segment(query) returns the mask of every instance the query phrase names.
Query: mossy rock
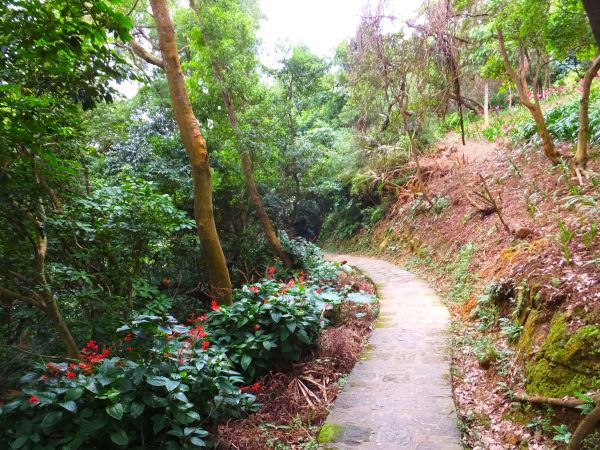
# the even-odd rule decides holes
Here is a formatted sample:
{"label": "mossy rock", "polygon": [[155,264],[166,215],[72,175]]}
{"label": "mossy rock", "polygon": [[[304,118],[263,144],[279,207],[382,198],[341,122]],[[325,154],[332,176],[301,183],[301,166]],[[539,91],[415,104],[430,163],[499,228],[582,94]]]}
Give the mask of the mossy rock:
{"label": "mossy rock", "polygon": [[523,325],[523,329],[519,337],[517,345],[519,350],[519,354],[524,358],[527,359],[536,342],[536,335],[539,329],[538,319],[540,315],[539,311],[535,310],[531,310],[527,316]]}
{"label": "mossy rock", "polygon": [[343,432],[343,427],[339,425],[330,423],[325,423],[322,427],[319,433],[317,438],[317,442],[321,444],[334,442]]}
{"label": "mossy rock", "polygon": [[600,348],[597,344],[600,340],[600,327],[593,325],[586,325],[578,329],[574,333],[569,333],[566,318],[562,313],[554,317],[547,335],[537,355],[525,368],[526,382],[526,388],[528,392],[552,397],[561,397],[600,388]]}

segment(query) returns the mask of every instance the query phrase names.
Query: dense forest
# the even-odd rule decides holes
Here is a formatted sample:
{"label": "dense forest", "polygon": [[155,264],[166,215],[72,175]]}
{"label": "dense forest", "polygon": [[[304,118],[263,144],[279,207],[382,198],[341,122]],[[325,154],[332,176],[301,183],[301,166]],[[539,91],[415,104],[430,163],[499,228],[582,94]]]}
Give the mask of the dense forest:
{"label": "dense forest", "polygon": [[[376,315],[372,284],[346,265],[327,261],[319,247],[380,255],[438,282],[453,315],[455,398],[464,433],[463,444],[471,448],[599,448],[600,360],[597,344],[600,333],[600,162],[600,88],[594,81],[600,68],[600,7],[592,0],[426,0],[413,17],[395,17],[392,0],[366,4],[355,34],[326,58],[301,45],[282,47],[277,63],[268,68],[260,60],[261,3],[255,0],[10,0],[0,7],[0,448],[317,448],[316,436],[341,375],[352,368],[340,348],[331,346],[328,388],[295,375],[297,364],[322,359],[331,338],[351,344],[354,361]],[[226,423],[241,422],[272,407],[267,389],[284,372],[306,404],[297,420],[254,429],[261,440],[242,446]],[[498,421],[518,428],[503,432],[482,403],[512,405],[520,400],[522,411],[505,410]],[[466,381],[484,391],[501,384],[511,393],[478,401]],[[344,322],[364,339],[334,334]]]}

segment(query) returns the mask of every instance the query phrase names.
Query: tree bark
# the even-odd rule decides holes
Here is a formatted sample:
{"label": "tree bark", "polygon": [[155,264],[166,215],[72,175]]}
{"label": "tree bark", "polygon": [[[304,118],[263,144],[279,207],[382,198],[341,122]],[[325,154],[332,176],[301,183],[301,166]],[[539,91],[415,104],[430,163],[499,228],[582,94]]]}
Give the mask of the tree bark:
{"label": "tree bark", "polygon": [[150,2],[157,28],[164,67],[166,73],[173,109],[183,143],[191,164],[194,187],[194,211],[197,228],[203,252],[208,268],[211,295],[221,303],[228,305],[232,303],[232,288],[228,269],[215,224],[212,199],[212,187],[209,156],[205,141],[201,133],[198,122],[193,112],[186,87],[177,51],[174,26],[168,9],[167,0],[150,0]]}
{"label": "tree bark", "polygon": [[513,68],[508,55],[502,30],[499,27],[497,31],[500,52],[504,63],[505,69],[511,80],[515,83],[519,100],[531,113],[537,126],[537,130],[542,142],[542,147],[545,154],[555,165],[558,161],[559,155],[555,147],[554,142],[547,128],[539,102],[532,102],[529,98],[529,93],[527,85],[526,76],[527,67],[524,61],[524,55],[521,56],[518,72]]}
{"label": "tree bark", "polygon": [[489,127],[489,83],[485,80],[484,91],[484,125],[486,128]]}
{"label": "tree bark", "polygon": [[569,442],[568,450],[580,450],[585,439],[590,434],[591,434],[600,422],[600,400],[597,400],[595,408],[579,423]]}
{"label": "tree bark", "polygon": [[576,169],[582,170],[586,170],[588,159],[588,153],[589,115],[589,101],[591,86],[593,80],[600,69],[600,53],[593,61],[591,66],[586,72],[583,81],[583,90],[580,102],[579,117],[579,125],[577,147],[576,153],[574,159],[574,165]]}
{"label": "tree bark", "polygon": [[597,0],[582,0],[587,15],[595,38],[599,47],[600,45],[600,2]]}
{"label": "tree bark", "polygon": [[[257,211],[258,217],[266,237],[277,256],[279,257],[286,268],[291,268],[293,264],[291,258],[285,251],[276,233],[262,201],[255,182],[249,153],[240,141],[238,136],[238,146],[244,175],[251,199]],[[235,134],[238,135],[238,122],[231,93],[225,89],[222,92],[222,97],[225,104],[230,124]],[[214,69],[216,77],[220,82],[223,82],[222,77],[218,70]]]}

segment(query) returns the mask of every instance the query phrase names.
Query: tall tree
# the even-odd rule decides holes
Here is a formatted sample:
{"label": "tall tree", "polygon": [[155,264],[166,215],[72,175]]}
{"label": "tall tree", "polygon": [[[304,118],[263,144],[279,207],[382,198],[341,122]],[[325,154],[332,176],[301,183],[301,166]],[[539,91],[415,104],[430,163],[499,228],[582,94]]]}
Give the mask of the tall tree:
{"label": "tall tree", "polygon": [[173,109],[183,143],[190,161],[194,186],[194,210],[198,233],[208,268],[211,294],[223,304],[231,304],[232,296],[232,288],[228,269],[215,224],[212,199],[212,186],[209,154],[197,120],[193,112],[180,63],[177,47],[174,27],[166,0],[150,0],[158,35],[162,57],[162,62],[166,75]]}
{"label": "tall tree", "polygon": [[244,98],[251,97],[251,91],[259,83],[257,71],[256,42],[256,32],[257,20],[247,8],[252,3],[230,0],[202,1],[202,12],[199,3],[195,0],[190,0],[190,6],[194,13],[200,27],[199,40],[196,44],[200,47],[194,56],[200,59],[200,64],[211,68],[212,74],[215,79],[223,101],[229,122],[235,136],[245,181],[248,191],[264,233],[273,250],[287,268],[292,266],[291,258],[285,251],[277,235],[264,205],[255,180],[250,153],[240,132],[238,112]]}
{"label": "tall tree", "polygon": [[[64,318],[61,308],[62,299],[53,289],[47,262],[53,243],[49,231],[51,221],[62,213],[65,191],[77,192],[76,175],[80,169],[81,149],[76,140],[80,132],[81,107],[88,109],[103,101],[111,101],[114,91],[108,81],[125,79],[129,72],[125,62],[109,44],[116,39],[128,40],[131,23],[124,15],[114,11],[114,1],[72,2],[65,0],[14,0],[0,4],[0,38],[3,63],[0,73],[0,190],[3,194],[0,198],[0,246],[3,256],[0,266],[0,301],[5,308],[12,309],[18,302],[40,309],[57,331],[69,357],[79,358],[78,346]],[[28,256],[16,242],[30,244],[32,251]]]}

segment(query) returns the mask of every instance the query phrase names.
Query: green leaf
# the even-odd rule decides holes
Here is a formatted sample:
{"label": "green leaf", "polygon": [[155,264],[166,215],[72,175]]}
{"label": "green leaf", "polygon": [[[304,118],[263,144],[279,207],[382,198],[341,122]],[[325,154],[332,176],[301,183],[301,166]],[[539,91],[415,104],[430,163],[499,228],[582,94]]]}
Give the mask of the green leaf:
{"label": "green leaf", "polygon": [[166,382],[170,380],[164,377],[148,377],[146,381],[147,381],[147,383],[153,386],[165,386]]}
{"label": "green leaf", "polygon": [[63,408],[70,412],[75,413],[77,409],[77,404],[73,401],[66,401],[68,402],[59,403]]}
{"label": "green leaf", "polygon": [[303,342],[307,344],[311,344],[312,343],[305,330],[304,329],[300,329],[297,334],[298,338]]}
{"label": "green leaf", "polygon": [[118,445],[123,446],[128,445],[129,441],[127,434],[124,430],[120,429],[111,433],[110,437],[113,442]]}
{"label": "green leaf", "polygon": [[164,429],[167,423],[167,419],[164,415],[160,414],[159,414],[152,416],[153,426],[153,430],[154,434],[157,434]]}
{"label": "green leaf", "polygon": [[192,437],[190,441],[191,443],[192,444],[198,447],[204,447],[206,446],[206,442],[203,440],[197,437]]}
{"label": "green leaf", "polygon": [[165,386],[169,392],[171,392],[177,388],[181,383],[179,381],[173,380],[168,380],[166,381],[165,382]]}
{"label": "green leaf", "polygon": [[243,355],[240,362],[242,368],[245,370],[248,368],[252,361],[252,357],[251,356],[246,354],[247,355]]}
{"label": "green leaf", "polygon": [[68,390],[65,395],[64,400],[66,402],[79,399],[82,395],[83,393],[83,389],[79,387],[75,387]]}
{"label": "green leaf", "polygon": [[14,441],[13,441],[10,447],[12,449],[16,450],[21,448],[28,440],[28,436],[21,436]]}
{"label": "green leaf", "polygon": [[46,414],[44,418],[41,423],[41,427],[47,428],[51,427],[57,424],[61,419],[63,415],[63,413],[58,411],[54,411]]}
{"label": "green leaf", "polygon": [[280,321],[282,314],[279,312],[275,312],[275,311],[271,313],[271,317],[275,323],[278,323]]}
{"label": "green leaf", "polygon": [[135,402],[133,402],[130,407],[130,412],[132,416],[132,417],[136,418],[140,416],[143,412],[145,408],[145,405],[141,403]]}
{"label": "green leaf", "polygon": [[178,393],[174,394],[174,398],[181,401],[181,402],[188,403],[189,400],[183,392],[176,392]]}
{"label": "green leaf", "polygon": [[116,404],[108,406],[105,409],[108,415],[118,420],[122,420],[124,410],[122,404],[120,403],[116,403]]}
{"label": "green leaf", "polygon": [[296,323],[294,322],[286,322],[286,326],[288,330],[293,334],[296,328]]}

